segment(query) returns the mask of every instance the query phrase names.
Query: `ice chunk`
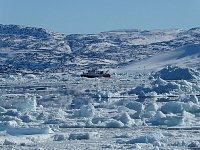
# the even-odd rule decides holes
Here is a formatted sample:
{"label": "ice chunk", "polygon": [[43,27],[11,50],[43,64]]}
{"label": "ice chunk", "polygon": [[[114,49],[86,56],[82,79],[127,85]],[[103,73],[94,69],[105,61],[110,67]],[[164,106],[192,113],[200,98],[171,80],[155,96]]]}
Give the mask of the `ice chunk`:
{"label": "ice chunk", "polygon": [[190,97],[190,101],[191,101],[196,104],[198,104],[198,97],[195,95],[191,95]]}
{"label": "ice chunk", "polygon": [[183,112],[183,107],[181,102],[169,102],[167,103],[161,107],[161,111],[164,113],[179,113]]}
{"label": "ice chunk", "polygon": [[139,113],[141,113],[144,109],[144,107],[142,103],[138,102],[130,102],[125,106],[128,107],[130,109],[132,109],[138,112]]}
{"label": "ice chunk", "polygon": [[37,79],[37,76],[33,74],[25,74],[23,77],[27,80],[33,80]]}
{"label": "ice chunk", "polygon": [[13,140],[9,139],[5,139],[5,140],[3,144],[4,145],[16,145],[17,143]]}
{"label": "ice chunk", "polygon": [[120,95],[119,93],[113,93],[109,91],[101,91],[99,90],[96,92],[97,93],[92,96],[95,98],[96,98],[96,100],[100,102],[103,101],[109,101],[111,97],[112,98],[121,96]]}
{"label": "ice chunk", "polygon": [[95,138],[99,137],[99,134],[96,132],[91,132],[87,133],[72,133],[70,134],[68,139],[71,140],[86,140]]}
{"label": "ice chunk", "polygon": [[[154,91],[146,93],[143,95],[146,97],[157,97],[159,95]],[[142,96],[141,94],[140,96]]]}
{"label": "ice chunk", "polygon": [[192,149],[192,148],[197,149],[199,149],[200,145],[200,143],[197,141],[192,141],[189,145],[188,143],[188,147]]}
{"label": "ice chunk", "polygon": [[3,131],[8,129],[9,128],[10,128],[18,126],[18,123],[16,121],[12,120],[13,121],[6,121],[0,122],[0,131]]}
{"label": "ice chunk", "polygon": [[61,118],[51,118],[53,119],[48,119],[44,121],[44,124],[58,124],[65,123],[65,121]]}
{"label": "ice chunk", "polygon": [[158,96],[158,94],[168,93],[172,91],[181,91],[180,86],[181,85],[174,82],[167,82],[162,79],[158,78],[158,79],[152,82],[151,82],[149,86],[145,85],[142,85],[138,86],[135,88],[128,91],[128,94],[135,94],[142,97],[154,97]]}
{"label": "ice chunk", "polygon": [[129,112],[130,111],[129,108],[128,108],[124,106],[119,106],[118,108],[118,112]]}
{"label": "ice chunk", "polygon": [[152,121],[152,124],[155,125],[163,125],[164,123],[164,121],[166,117],[167,116],[160,111],[157,111],[157,112],[154,117]]}
{"label": "ice chunk", "polygon": [[180,88],[180,85],[174,82],[170,82],[165,85],[158,85],[153,87],[152,90],[152,91],[156,91],[155,92],[160,94],[165,93],[169,93],[171,91],[177,91],[178,90],[179,92]]}
{"label": "ice chunk", "polygon": [[189,93],[195,92],[195,89],[193,89],[194,84],[190,82],[185,80],[181,80],[180,82],[179,80],[180,88],[183,92],[191,92]]}
{"label": "ice chunk", "polygon": [[184,117],[175,115],[171,114],[173,115],[167,115],[167,116],[164,122],[164,125],[171,126],[181,125],[183,122],[183,118]]}
{"label": "ice chunk", "polygon": [[108,101],[108,99],[109,97],[107,92],[105,91],[99,91],[99,89],[93,97],[97,99],[97,101],[101,102],[101,101],[105,100],[103,101]]}
{"label": "ice chunk", "polygon": [[21,102],[16,104],[17,109],[24,112],[25,111],[36,111],[37,102],[36,101],[36,96],[28,94],[27,95],[26,93],[25,98],[24,100],[21,100]]}
{"label": "ice chunk", "polygon": [[142,118],[152,118],[154,115],[155,117],[156,111],[145,111],[143,115],[142,114]]}
{"label": "ice chunk", "polygon": [[85,99],[73,99],[71,104],[71,108],[75,109],[79,109],[82,108],[80,107],[84,105],[88,105],[88,103],[89,101]]}
{"label": "ice chunk", "polygon": [[132,90],[128,91],[128,94],[135,94],[141,96],[145,96],[145,92],[146,93],[152,92],[152,90],[150,86],[142,85],[140,86],[135,87],[137,88],[131,89]]}
{"label": "ice chunk", "polygon": [[22,135],[26,135],[41,134],[46,134],[53,133],[53,132],[50,127],[38,128],[40,127],[21,127],[17,128],[9,128],[7,129],[7,133],[14,136]]}
{"label": "ice chunk", "polygon": [[154,117],[151,122],[152,122],[153,125],[161,125],[174,126],[182,124],[183,120],[183,117],[175,115],[176,114],[170,114],[166,115],[164,114],[160,111],[158,111]]}
{"label": "ice chunk", "polygon": [[157,111],[159,107],[156,102],[150,102],[152,103],[148,103],[145,107],[145,110],[148,111]]}
{"label": "ice chunk", "polygon": [[56,141],[63,141],[67,139],[68,139],[67,135],[63,134],[56,134],[53,136],[53,140]]}
{"label": "ice chunk", "polygon": [[55,115],[57,118],[65,119],[65,117],[67,114],[63,109],[59,108],[59,109]]}
{"label": "ice chunk", "polygon": [[0,106],[0,113],[4,113],[8,111],[4,108]]}
{"label": "ice chunk", "polygon": [[26,93],[27,94],[6,94],[1,96],[0,98],[1,106],[7,108],[12,108],[17,109],[17,110],[22,112],[27,111],[36,111],[37,102],[36,101],[36,97],[35,95]]}
{"label": "ice chunk", "polygon": [[4,113],[4,115],[13,116],[19,116],[20,114],[19,110],[18,112],[17,109],[8,109],[7,112]]}
{"label": "ice chunk", "polygon": [[163,79],[159,77],[151,83],[154,85],[166,85],[167,83],[167,81],[163,80]]}
{"label": "ice chunk", "polygon": [[193,125],[193,122],[195,118],[195,115],[185,111],[183,111],[182,116],[184,117],[183,120],[183,125]]}
{"label": "ice chunk", "polygon": [[133,119],[131,118],[127,112],[125,112],[115,117],[115,119],[119,120],[120,121],[126,125],[133,125],[135,123]]}
{"label": "ice chunk", "polygon": [[119,128],[124,127],[124,124],[120,121],[114,120],[116,119],[112,119],[110,120],[109,120],[105,122],[104,123],[106,128]]}
{"label": "ice chunk", "polygon": [[94,116],[95,112],[95,109],[93,105],[91,104],[87,105],[82,106],[79,112],[79,117],[90,117],[90,118]]}
{"label": "ice chunk", "polygon": [[32,116],[30,115],[24,115],[20,117],[23,122],[28,123],[33,121],[34,120]]}
{"label": "ice chunk", "polygon": [[190,101],[187,103],[183,103],[182,105],[185,111],[192,113],[199,113],[200,112],[200,108],[199,105],[196,104]]}
{"label": "ice chunk", "polygon": [[156,137],[157,136],[149,135],[144,135],[146,136],[141,136],[128,141],[125,143],[129,144],[144,143],[153,143],[157,141],[158,141]]}
{"label": "ice chunk", "polygon": [[14,75],[10,75],[6,78],[9,80],[14,81],[18,80],[16,79],[18,78]]}

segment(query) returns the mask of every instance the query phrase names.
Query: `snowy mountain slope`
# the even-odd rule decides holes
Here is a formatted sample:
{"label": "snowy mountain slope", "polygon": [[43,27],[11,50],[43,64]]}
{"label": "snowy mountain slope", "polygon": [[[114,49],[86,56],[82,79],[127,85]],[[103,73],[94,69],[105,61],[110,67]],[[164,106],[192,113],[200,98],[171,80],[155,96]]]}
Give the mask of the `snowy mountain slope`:
{"label": "snowy mountain slope", "polygon": [[144,30],[120,30],[107,32],[103,32],[102,34],[109,38],[110,37],[118,37],[120,41],[127,45],[144,45],[161,42],[168,41],[172,40],[177,38],[177,35],[183,32],[184,32],[184,30],[178,29],[170,29],[168,30],[154,30],[150,31]]}
{"label": "snowy mountain slope", "polygon": [[[153,43],[159,43],[159,47],[163,48],[166,44],[160,45],[160,42],[166,42],[177,38],[179,34],[183,32],[183,30],[173,29],[171,30],[155,30],[151,31],[139,30],[122,30],[103,32],[99,34],[81,35],[70,35],[66,36],[66,40],[68,41],[70,46],[72,50],[72,52],[75,52],[90,59],[88,56],[97,56],[101,58],[99,59],[107,58],[105,59],[110,59],[118,62],[119,63],[127,63],[135,59],[142,59],[142,58],[152,54],[153,53],[158,53],[153,49],[158,45],[153,45]],[[148,45],[149,49],[148,51],[146,50],[147,46]]]}
{"label": "snowy mountain slope", "polygon": [[187,31],[179,29],[151,30],[152,31],[134,29],[130,30],[120,30],[104,32],[97,34],[78,34],[66,35],[48,31],[42,28],[26,27],[15,25],[0,25],[0,61],[1,63],[0,68],[1,72],[14,72],[22,70],[39,71],[49,71],[58,72],[62,70],[82,70],[93,67],[104,68],[114,68],[127,65],[134,62],[156,55],[170,51],[173,51],[178,48],[190,44],[200,44],[200,28],[193,28]]}
{"label": "snowy mountain slope", "polygon": [[103,32],[99,34],[79,35],[69,35],[65,37],[68,42],[73,54],[75,53],[76,57],[82,57],[86,59],[90,65],[94,65],[94,63],[90,63],[90,60],[95,57],[97,64],[99,60],[103,60],[105,59],[115,61],[116,65],[108,64],[106,65],[114,67],[128,64],[132,62],[146,58],[155,55],[169,51],[172,51],[182,46],[190,44],[196,44],[200,43],[198,28],[194,28],[187,31],[182,30],[178,29],[160,30],[154,30],[150,31],[142,30],[122,30]]}
{"label": "snowy mountain slope", "polygon": [[158,70],[162,68],[163,67],[171,65],[175,65],[179,66],[192,68],[199,69],[200,61],[200,44],[194,44],[192,45],[187,45],[183,47],[179,48],[172,52],[169,52],[162,54],[157,55],[150,58],[139,61],[130,65],[129,65],[123,69],[120,70],[122,71],[130,71],[149,70]]}
{"label": "snowy mountain slope", "polygon": [[16,25],[0,25],[0,63],[1,61],[0,68],[1,72],[14,72],[22,70],[26,71],[27,70],[33,71],[36,70],[43,70],[51,68],[51,69],[56,68],[60,68],[56,66],[58,66],[68,54],[72,52],[68,44],[64,39],[65,35],[55,32],[51,32],[41,28],[29,27],[20,26]]}
{"label": "snowy mountain slope", "polygon": [[70,52],[70,48],[67,43],[67,42],[63,40],[64,36],[64,35],[57,33],[48,31],[44,29],[40,28],[30,27],[26,27],[15,25],[1,25],[0,23],[0,48],[12,49],[20,50],[21,49],[28,49],[47,50],[56,50],[61,51]]}

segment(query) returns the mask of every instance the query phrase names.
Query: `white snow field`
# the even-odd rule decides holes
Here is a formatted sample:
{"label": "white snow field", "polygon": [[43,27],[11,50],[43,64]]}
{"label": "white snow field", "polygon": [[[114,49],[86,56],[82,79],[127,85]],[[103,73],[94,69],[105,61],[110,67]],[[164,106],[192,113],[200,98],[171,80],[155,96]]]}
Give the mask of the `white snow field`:
{"label": "white snow field", "polygon": [[180,66],[184,67],[193,68],[199,69],[200,61],[200,45],[198,44],[193,44],[191,45],[187,45],[175,50],[172,52],[170,52],[162,54],[157,55],[150,58],[139,61],[130,65],[119,71],[127,72],[138,71],[151,70],[155,70],[157,71],[164,67],[172,65],[175,66]]}
{"label": "white snow field", "polygon": [[25,75],[19,74],[5,75],[1,75],[0,79],[0,149],[40,150],[67,149],[88,149],[92,150],[117,149],[144,149],[167,150],[200,149],[200,106],[199,102],[200,90],[200,74],[199,69],[200,49],[200,45],[196,44],[183,47],[172,52],[166,53],[144,60],[139,61],[124,68],[120,68],[113,71],[111,78],[83,78],[79,77],[80,72],[66,73],[33,74]]}

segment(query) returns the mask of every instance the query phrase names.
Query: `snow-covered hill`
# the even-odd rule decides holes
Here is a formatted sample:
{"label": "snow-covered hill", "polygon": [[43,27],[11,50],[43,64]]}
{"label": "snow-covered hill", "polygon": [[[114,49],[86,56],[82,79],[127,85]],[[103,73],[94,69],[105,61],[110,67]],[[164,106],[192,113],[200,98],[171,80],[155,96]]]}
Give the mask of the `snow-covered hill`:
{"label": "snow-covered hill", "polygon": [[64,35],[58,33],[52,32],[46,30],[41,28],[29,27],[25,27],[17,25],[1,25],[0,23],[0,47],[6,49],[11,49],[18,50],[25,49],[48,50],[58,50],[68,52],[70,52],[70,49],[67,43],[63,40],[64,36]]}
{"label": "snow-covered hill", "polygon": [[104,32],[97,34],[78,34],[66,35],[50,31],[40,28],[19,26],[17,25],[0,25],[0,60],[1,64],[0,66],[1,72],[14,72],[23,70],[38,71],[52,71],[57,72],[61,70],[80,70],[93,67],[104,68],[114,68],[124,66],[139,60],[145,59],[158,54],[173,51],[178,48],[190,44],[200,44],[200,28],[194,28],[187,31],[181,29],[155,30],[148,31],[146,30],[138,30],[134,29],[130,30],[120,30]]}
{"label": "snow-covered hill", "polygon": [[177,49],[172,52],[169,52],[161,54],[136,62],[125,67],[122,69],[121,67],[120,71],[124,72],[143,71],[150,70],[155,71],[167,66],[172,66],[170,65],[177,66],[186,67],[190,68],[194,68],[198,70],[200,69],[199,67],[200,65],[200,44],[194,44],[192,45],[187,45]]}

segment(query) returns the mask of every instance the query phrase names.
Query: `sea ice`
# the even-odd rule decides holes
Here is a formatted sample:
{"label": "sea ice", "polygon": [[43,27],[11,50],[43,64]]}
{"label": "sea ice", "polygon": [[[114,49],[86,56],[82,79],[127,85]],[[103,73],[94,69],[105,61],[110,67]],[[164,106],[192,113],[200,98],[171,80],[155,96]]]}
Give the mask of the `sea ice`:
{"label": "sea ice", "polygon": [[127,112],[123,112],[125,113],[122,113],[114,117],[114,119],[121,121],[124,125],[129,125],[127,126],[134,125],[135,124],[134,119],[131,118]]}
{"label": "sea ice", "polygon": [[5,140],[3,144],[4,145],[16,145],[17,143],[13,140],[9,139],[5,139]]}
{"label": "sea ice", "polygon": [[4,108],[0,106],[0,113],[4,113],[8,111]]}
{"label": "sea ice", "polygon": [[109,119],[111,120],[108,120],[104,122],[103,121],[103,126],[107,128],[119,128],[124,127],[124,124],[120,121],[118,121],[114,119]]}
{"label": "sea ice", "polygon": [[18,125],[18,123],[14,120],[10,121],[1,121],[0,124],[0,131],[4,131],[8,129],[9,128],[17,127]]}
{"label": "sea ice", "polygon": [[36,96],[28,94],[27,95],[26,93],[25,98],[24,100],[21,100],[20,104],[19,101],[16,105],[16,108],[21,111],[23,112],[26,111],[36,111],[37,102],[36,101]]}
{"label": "sea ice", "polygon": [[161,107],[161,111],[166,114],[169,113],[176,113],[174,114],[178,113],[182,113],[184,109],[182,105],[184,103],[179,102],[175,102],[171,101],[173,102],[169,102],[165,104]]}
{"label": "sea ice", "polygon": [[38,79],[36,75],[32,74],[26,74],[23,76],[25,79],[26,80],[37,80]]}
{"label": "sea ice", "polygon": [[58,133],[54,135],[53,138],[54,141],[63,141],[68,139],[69,138],[67,134],[60,134]]}
{"label": "sea ice", "polygon": [[157,111],[156,115],[153,117],[151,121],[153,125],[161,125],[174,126],[179,125],[183,123],[183,118],[182,116],[178,116],[174,114],[164,114],[160,111]]}
{"label": "sea ice", "polygon": [[83,117],[92,118],[93,117],[95,113],[95,109],[93,105],[91,104],[87,105],[85,105],[81,106],[80,110],[75,113],[75,116],[79,117]]}
{"label": "sea ice", "polygon": [[158,134],[150,134],[148,135],[143,135],[133,139],[126,142],[127,144],[131,144],[142,143],[147,143],[145,144],[149,143],[152,144],[156,142],[161,140],[163,137],[163,135],[161,134],[156,135]]}
{"label": "sea ice", "polygon": [[96,138],[100,137],[98,136],[100,135],[96,132],[90,132],[86,133],[73,133],[69,134],[69,138],[67,139],[72,140],[86,140]]}
{"label": "sea ice", "polygon": [[188,147],[192,149],[194,148],[195,149],[199,149],[200,145],[199,141],[192,141],[192,142],[188,144]]}
{"label": "sea ice", "polygon": [[138,102],[130,102],[125,106],[128,107],[130,109],[132,109],[138,112],[139,113],[141,113],[144,109],[144,107],[142,103]]}
{"label": "sea ice", "polygon": [[75,98],[77,99],[73,99],[71,104],[71,108],[75,109],[79,109],[82,107],[80,106],[87,105],[88,105],[89,101],[85,99],[81,99]]}
{"label": "sea ice", "polygon": [[53,133],[53,132],[50,127],[43,127],[45,128],[39,127],[21,127],[15,128],[11,127],[13,128],[9,127],[11,128],[7,128],[7,133],[14,136],[25,135],[41,134],[46,134]]}
{"label": "sea ice", "polygon": [[30,94],[26,93],[24,94],[7,94],[1,95],[0,100],[1,104],[2,102],[1,106],[5,108],[10,108],[14,109],[13,108],[18,110],[19,111],[23,112],[28,111],[36,111],[37,102],[36,101],[36,96],[34,94]]}
{"label": "sea ice", "polygon": [[155,97],[159,95],[160,94],[164,94],[168,93],[168,94],[172,91],[180,91],[180,85],[174,82],[165,82],[161,79],[159,78],[154,80],[152,80],[154,81],[149,84],[151,85],[140,85],[135,88],[132,89],[128,91],[128,94],[135,94],[139,96],[140,97]]}

